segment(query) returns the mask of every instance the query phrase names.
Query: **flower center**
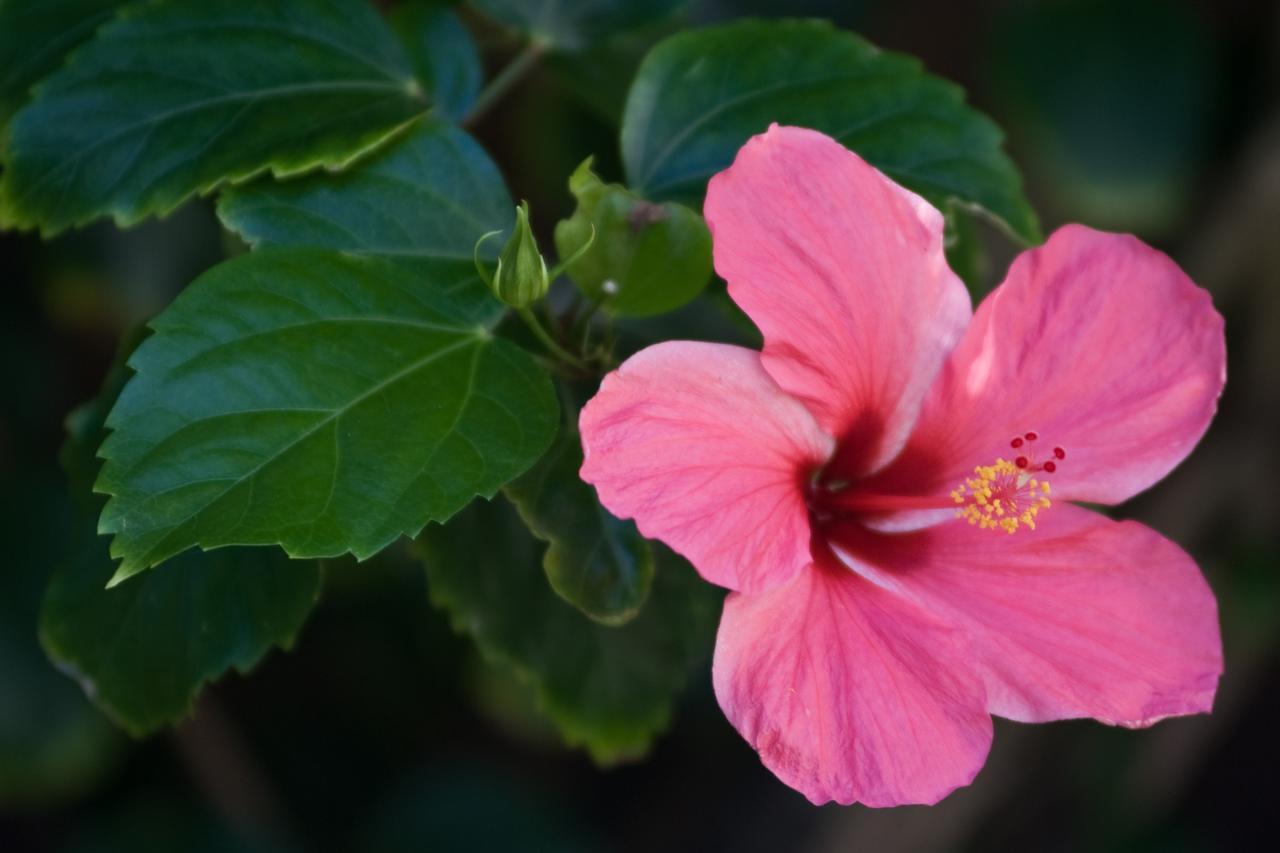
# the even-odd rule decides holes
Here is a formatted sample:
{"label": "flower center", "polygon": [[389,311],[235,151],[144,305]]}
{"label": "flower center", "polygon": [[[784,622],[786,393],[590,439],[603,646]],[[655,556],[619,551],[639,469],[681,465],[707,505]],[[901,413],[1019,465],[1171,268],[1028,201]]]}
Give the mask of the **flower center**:
{"label": "flower center", "polygon": [[1010,446],[1014,453],[1011,459],[997,458],[993,464],[975,466],[973,475],[952,490],[949,497],[882,494],[860,489],[854,484],[840,482],[821,485],[811,495],[811,507],[817,521],[853,515],[872,516],[904,511],[954,508],[956,517],[981,528],[1014,533],[1023,528],[1035,530],[1037,514],[1051,506],[1049,496],[1051,489],[1047,478],[1066,457],[1065,449],[1056,445],[1042,455],[1037,453],[1038,432],[1030,431],[1011,439]]}
{"label": "flower center", "polygon": [[991,465],[974,467],[974,474],[950,493],[957,506],[956,516],[984,529],[1002,530],[1012,535],[1023,526],[1034,531],[1036,517],[1042,509],[1050,507],[1050,485],[1047,480],[1035,478],[1036,473],[1053,474],[1066,454],[1062,447],[1054,447],[1045,462],[1037,461],[1034,446],[1040,436],[1032,430],[1011,440],[1011,448],[1018,453],[1012,461],[999,458]]}

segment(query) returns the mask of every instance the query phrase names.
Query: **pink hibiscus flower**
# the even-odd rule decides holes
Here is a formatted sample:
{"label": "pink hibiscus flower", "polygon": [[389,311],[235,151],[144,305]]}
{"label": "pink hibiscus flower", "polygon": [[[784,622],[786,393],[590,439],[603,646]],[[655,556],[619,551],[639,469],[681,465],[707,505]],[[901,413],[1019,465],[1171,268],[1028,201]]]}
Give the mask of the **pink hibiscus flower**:
{"label": "pink hibiscus flower", "polygon": [[608,377],[581,415],[585,480],[595,485],[605,506],[687,557],[707,581],[729,588],[712,665],[715,692],[726,715],[774,773],[812,800],[880,806],[935,802],[975,777],[990,747],[993,714],[1026,723],[1085,716],[1131,728],[1210,709],[1223,663],[1214,597],[1193,560],[1176,545],[1139,523],[1114,521],[1068,501],[1116,504],[1156,483],[1187,455],[1209,425],[1225,380],[1223,322],[1208,298],[1170,259],[1133,238],[1069,225],[1015,260],[1004,283],[972,313],[966,290],[944,261],[941,214],[828,137],[811,130],[775,126],[744,145],[732,166],[712,179],[705,204],[717,271],[765,336],[763,352],[710,343],[666,342],[634,355]]}

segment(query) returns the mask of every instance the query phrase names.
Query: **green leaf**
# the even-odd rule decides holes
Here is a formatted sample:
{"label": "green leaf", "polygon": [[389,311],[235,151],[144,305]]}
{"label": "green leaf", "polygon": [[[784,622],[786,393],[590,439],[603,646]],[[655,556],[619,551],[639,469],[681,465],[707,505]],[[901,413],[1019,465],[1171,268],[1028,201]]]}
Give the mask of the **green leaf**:
{"label": "green leaf", "polygon": [[112,497],[101,515],[100,532],[115,534],[111,555],[123,559],[116,582],[193,546],[280,544],[292,557],[371,556],[402,533],[415,534],[427,521],[447,519],[478,494],[488,495],[532,466],[554,438],[558,409],[550,381],[531,356],[474,321],[476,310],[406,268],[386,260],[304,248],[262,249],[221,264],[197,279],[151,325],[154,331],[129,361],[135,372],[106,422],[112,432],[99,452],[106,461],[96,488]]}
{"label": "green leaf", "polygon": [[36,637],[42,591],[53,567],[69,552],[66,533],[76,515],[55,465],[40,469],[21,471],[0,496],[0,534],[5,544],[5,567],[0,573],[0,812],[12,812],[13,807],[31,808],[90,794],[116,764],[125,743],[106,718],[89,704],[81,692],[49,663]]}
{"label": "green leaf", "polygon": [[622,155],[631,188],[649,198],[681,200],[697,206],[712,175],[730,165],[738,149],[751,136],[766,130],[771,122],[809,127],[830,134],[900,183],[944,209],[957,202],[982,209],[1014,235],[1030,243],[1041,239],[1037,218],[1023,194],[1018,172],[1001,147],[1002,133],[990,119],[965,104],[963,89],[923,71],[917,59],[880,50],[861,38],[819,21],[745,21],[677,34],[656,46],[641,66],[628,98],[622,129]]}
{"label": "green leaf", "polygon": [[590,47],[593,41],[611,34],[641,27],[671,16],[678,9],[686,4],[688,0],[572,0],[474,0],[474,4],[495,20],[512,27],[532,38],[563,50],[579,50]]}
{"label": "green leaf", "polygon": [[67,478],[71,497],[83,514],[96,516],[101,511],[103,500],[101,496],[94,493],[94,485],[102,466],[96,454],[107,434],[104,424],[131,374],[127,361],[150,332],[143,326],[124,334],[97,396],[72,410],[64,420],[65,437],[58,455],[58,461]]}
{"label": "green leaf", "polygon": [[170,211],[195,192],[207,193],[226,181],[240,181],[266,169],[281,177],[320,167],[341,168],[384,141],[423,110],[425,103],[393,34],[368,3],[357,0],[284,0],[266,5],[227,0],[174,2],[146,3],[125,12],[75,53],[68,65],[38,87],[34,100],[14,117],[0,193],[0,219],[19,227],[40,227],[47,235],[110,214],[121,226]]}
{"label": "green leaf", "polygon": [[0,3],[0,129],[4,126],[15,111],[25,103],[32,86],[56,70],[69,52],[87,39],[124,4],[125,0],[42,0],[38,2],[8,0]]}
{"label": "green leaf", "polygon": [[429,2],[409,2],[395,6],[390,15],[390,22],[405,46],[416,73],[430,97],[437,113],[454,121],[459,121],[475,101],[483,82],[483,70],[476,46],[468,31],[452,11]]}
{"label": "green leaf", "polygon": [[[490,231],[506,230],[511,226],[513,205],[497,167],[472,137],[442,120],[428,119],[388,147],[339,175],[321,174],[283,182],[260,181],[222,193],[217,210],[224,225],[256,247],[275,245],[323,247],[398,260],[413,267],[414,273],[459,296],[459,304],[474,308],[476,322],[490,322],[504,311],[477,275],[472,254],[477,238]],[[481,247],[482,255],[493,262],[502,241],[490,241]]]}
{"label": "green leaf", "polygon": [[[92,480],[85,476],[100,466],[93,453],[105,435],[104,420],[129,376],[122,357],[106,378],[101,396],[71,413],[61,458],[80,508],[72,550],[49,581],[40,615],[40,639],[49,656],[80,683],[89,697],[129,732],[140,736],[186,715],[203,684],[234,668],[245,673],[274,646],[289,648],[320,593],[320,570],[314,562],[291,562],[276,550],[232,548],[211,553],[187,552],[160,569],[107,590],[114,568],[107,540],[96,535],[96,516],[103,500],[90,494]],[[125,344],[125,351],[133,349],[136,337]]]}
{"label": "green leaf", "polygon": [[456,630],[472,636],[488,661],[511,667],[533,690],[538,704],[571,745],[585,747],[597,762],[607,763],[640,756],[669,721],[672,708],[692,670],[709,656],[719,606],[720,594],[696,576],[689,564],[657,545],[658,564],[649,601],[635,619],[621,627],[606,627],[590,620],[548,589],[538,565],[540,548],[524,531],[519,517],[507,502],[476,503],[447,526],[427,528],[418,539],[433,604],[449,612]]}
{"label": "green leaf", "polygon": [[504,492],[535,536],[549,543],[541,563],[555,593],[594,619],[608,625],[622,625],[636,616],[649,594],[654,572],[652,549],[631,521],[619,520],[600,505],[593,489],[577,476],[583,461],[580,440],[576,427],[577,410],[570,408],[550,451],[525,475],[504,487]]}
{"label": "green leaf", "polygon": [[570,92],[608,126],[616,130],[621,125],[623,110],[628,91],[642,61],[654,44],[681,27],[674,23],[662,23],[657,26],[617,34],[594,41],[585,49],[569,53],[553,53],[546,57],[543,66],[555,80],[556,86]]}
{"label": "green leaf", "polygon": [[596,238],[590,249],[567,268],[571,278],[585,294],[619,315],[645,316],[668,312],[693,300],[709,282],[712,270],[711,235],[701,217],[692,210],[674,202],[654,204],[616,184],[604,184],[591,170],[590,157],[571,176],[569,185],[579,204],[572,217],[557,224],[555,235],[557,249],[562,258],[571,255],[595,234]]}
{"label": "green leaf", "polygon": [[93,517],[88,516],[73,557],[57,569],[48,587],[41,615],[41,640],[49,656],[82,685],[87,695],[132,735],[142,735],[187,716],[202,685],[233,668],[246,673],[274,646],[289,648],[320,594],[320,570],[314,561],[291,561],[275,549],[231,548],[208,553],[187,551],[159,569],[106,589],[115,569],[106,540],[96,535]]}
{"label": "green leaf", "polygon": [[1169,4],[1160,0],[1132,0],[1120,4],[1096,0],[1069,3],[1014,4],[994,17],[989,49],[982,53],[988,98],[999,105],[1001,118],[1025,152],[1025,167],[1036,176],[1038,193],[1059,221],[1081,221],[1106,230],[1138,233],[1148,240],[1167,239],[1184,227],[1212,158],[1215,130],[1224,91],[1218,50],[1222,47],[1209,23],[1212,4]]}
{"label": "green leaf", "polygon": [[948,265],[964,282],[975,304],[989,291],[991,283],[987,282],[988,266],[987,259],[976,217],[964,208],[954,207],[946,214],[945,237],[945,249]]}

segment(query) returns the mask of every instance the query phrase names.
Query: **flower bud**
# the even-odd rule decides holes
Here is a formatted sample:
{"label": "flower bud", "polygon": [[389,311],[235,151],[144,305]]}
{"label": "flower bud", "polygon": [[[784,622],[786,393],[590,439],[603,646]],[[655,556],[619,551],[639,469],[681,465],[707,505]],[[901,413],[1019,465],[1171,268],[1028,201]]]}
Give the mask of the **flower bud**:
{"label": "flower bud", "polygon": [[528,202],[522,202],[516,209],[516,220],[512,235],[501,252],[491,285],[494,294],[502,302],[517,309],[526,307],[540,299],[546,294],[549,286],[549,276],[545,261],[540,254],[529,223]]}

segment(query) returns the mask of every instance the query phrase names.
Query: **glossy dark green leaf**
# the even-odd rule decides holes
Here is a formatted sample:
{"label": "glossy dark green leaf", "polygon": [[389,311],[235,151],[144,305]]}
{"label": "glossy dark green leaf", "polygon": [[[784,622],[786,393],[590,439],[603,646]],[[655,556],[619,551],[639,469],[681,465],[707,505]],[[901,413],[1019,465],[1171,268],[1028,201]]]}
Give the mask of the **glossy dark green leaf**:
{"label": "glossy dark green leaf", "polygon": [[170,211],[191,195],[268,170],[277,175],[293,175],[321,166],[338,169],[384,141],[425,108],[425,100],[392,33],[370,5],[362,0],[291,0],[255,5],[234,0],[172,1],[140,4],[110,23],[39,87],[33,100],[14,117],[0,190],[0,220],[19,227],[38,227],[48,234],[109,214],[123,225]]}
{"label": "glossy dark green leaf", "polygon": [[640,756],[669,721],[673,707],[691,671],[709,657],[721,594],[698,578],[688,564],[660,546],[655,546],[658,562],[650,598],[636,618],[622,627],[607,627],[587,618],[550,590],[539,567],[541,546],[529,536],[515,510],[506,501],[478,502],[447,525],[428,527],[418,539],[433,603],[449,613],[456,629],[473,637],[488,661],[511,667],[533,690],[539,706],[555,723],[568,744],[585,747],[597,762],[609,762]]}
{"label": "glossy dark green leaf", "polygon": [[397,4],[391,11],[390,21],[405,46],[415,71],[431,100],[434,112],[453,121],[459,121],[475,101],[483,82],[483,68],[473,39],[454,13],[436,3],[419,1]]}
{"label": "glossy dark green leaf", "polygon": [[966,104],[961,88],[924,72],[917,59],[879,50],[859,37],[819,21],[746,21],[681,33],[659,44],[644,61],[628,98],[622,129],[623,158],[631,188],[649,198],[699,203],[710,177],[730,164],[739,147],[751,136],[765,130],[771,122],[809,127],[828,133],[905,186],[944,209],[955,202],[980,208],[1025,242],[1040,239],[1036,217],[1024,196],[1018,172],[1001,148],[1002,134],[992,121]]}
{"label": "glossy dark green leaf", "polygon": [[589,298],[601,301],[611,312],[642,317],[674,310],[695,298],[710,280],[712,269],[711,235],[699,214],[675,202],[652,203],[616,184],[605,184],[591,171],[589,159],[572,174],[568,186],[579,204],[572,217],[557,224],[555,234],[557,249],[561,257],[569,257],[589,240],[594,230],[595,240],[590,249],[568,267],[569,276]]}
{"label": "glossy dark green leaf", "polygon": [[570,409],[550,450],[529,472],[503,489],[535,536],[549,543],[541,562],[551,585],[558,595],[596,620],[609,625],[620,625],[634,618],[650,593],[654,570],[652,549],[631,521],[620,520],[608,512],[597,500],[594,490],[577,475],[583,460],[576,424],[577,409]]}
{"label": "glossy dark green leaf", "polygon": [[195,281],[150,325],[154,331],[129,361],[135,371],[106,423],[112,431],[99,452],[106,461],[96,488],[112,497],[103,512],[99,530],[113,534],[112,555],[122,559],[117,581],[194,546],[278,544],[294,557],[371,556],[403,533],[414,534],[428,521],[447,519],[478,494],[487,496],[529,468],[550,445],[559,413],[550,380],[531,356],[475,321],[475,311],[410,269],[386,260],[312,249],[283,247],[256,251],[217,266]]}
{"label": "glossy dark green leaf", "polygon": [[132,374],[127,364],[128,359],[150,332],[144,327],[139,327],[125,334],[119,344],[115,358],[102,382],[99,394],[71,411],[64,420],[65,436],[58,455],[58,461],[68,480],[70,497],[85,515],[97,515],[101,510],[103,498],[94,492],[94,486],[101,468],[101,462],[97,457],[97,450],[107,435],[104,425],[124,386]]}
{"label": "glossy dark green leaf", "polygon": [[27,99],[32,86],[56,70],[71,50],[92,36],[96,29],[108,20],[127,0],[41,0],[34,2],[19,0],[0,1],[0,129]]}
{"label": "glossy dark green leaf", "polygon": [[682,0],[474,0],[474,4],[495,20],[514,28],[530,37],[560,49],[577,50],[589,47],[595,39],[647,25],[670,16],[688,1]]}
{"label": "glossy dark green leaf", "polygon": [[[223,192],[217,208],[222,222],[256,247],[275,245],[323,247],[393,259],[411,266],[415,274],[458,296],[460,305],[476,310],[477,321],[489,321],[504,310],[477,276],[472,254],[477,239],[486,232],[510,228],[513,206],[497,167],[471,136],[443,121],[430,118],[376,154],[338,175],[320,174],[281,182],[259,181]],[[491,240],[481,246],[482,257],[495,260],[502,241]]]}
{"label": "glossy dark green leaf", "polygon": [[72,413],[61,457],[79,507],[72,549],[49,581],[40,615],[40,639],[51,659],[80,683],[89,697],[129,732],[140,735],[185,716],[203,685],[233,668],[243,672],[251,668],[273,647],[290,647],[320,592],[320,570],[315,562],[290,561],[275,549],[228,548],[209,553],[185,552],[162,568],[107,589],[115,568],[107,539],[96,534],[96,517],[103,499],[92,495],[90,474],[100,466],[94,452],[105,436],[104,421],[129,375],[122,358],[106,379],[101,396]]}

